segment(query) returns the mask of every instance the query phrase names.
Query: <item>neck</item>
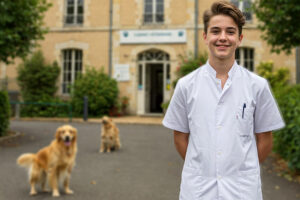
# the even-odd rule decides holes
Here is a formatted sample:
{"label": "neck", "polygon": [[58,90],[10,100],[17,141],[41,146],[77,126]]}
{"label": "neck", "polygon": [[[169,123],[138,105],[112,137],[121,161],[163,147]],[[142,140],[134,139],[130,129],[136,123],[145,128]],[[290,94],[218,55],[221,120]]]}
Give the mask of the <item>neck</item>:
{"label": "neck", "polygon": [[213,67],[217,74],[217,76],[227,76],[234,63],[234,57],[233,59],[223,60],[217,59],[213,59],[209,58],[209,64]]}

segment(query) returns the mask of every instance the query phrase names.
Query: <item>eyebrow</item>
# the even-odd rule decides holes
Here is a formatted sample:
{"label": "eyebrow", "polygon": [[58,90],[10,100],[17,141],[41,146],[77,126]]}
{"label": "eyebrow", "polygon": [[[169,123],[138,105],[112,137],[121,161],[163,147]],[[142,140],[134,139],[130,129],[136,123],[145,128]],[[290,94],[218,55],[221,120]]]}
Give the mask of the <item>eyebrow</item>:
{"label": "eyebrow", "polygon": [[[238,30],[234,27],[227,27],[226,30],[236,30],[234,31]],[[209,29],[214,30],[218,30],[222,28],[218,27],[212,27]]]}

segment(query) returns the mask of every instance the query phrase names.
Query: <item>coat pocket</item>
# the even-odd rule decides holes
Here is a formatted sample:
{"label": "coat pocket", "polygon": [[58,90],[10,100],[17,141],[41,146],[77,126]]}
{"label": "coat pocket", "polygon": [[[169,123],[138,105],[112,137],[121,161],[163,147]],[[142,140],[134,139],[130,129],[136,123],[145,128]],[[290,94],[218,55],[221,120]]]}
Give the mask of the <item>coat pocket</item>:
{"label": "coat pocket", "polygon": [[237,121],[236,127],[236,131],[243,140],[247,140],[251,138],[251,135],[250,135],[253,131],[253,124],[254,116],[253,118],[254,112],[254,108],[249,105],[247,106],[249,107],[244,106],[247,104],[243,104],[237,108],[236,111],[236,123]]}
{"label": "coat pocket", "polygon": [[202,199],[203,189],[203,178],[200,174],[199,169],[196,169],[185,166],[183,169],[182,174],[182,179],[180,189],[180,199],[183,200],[200,200]]}

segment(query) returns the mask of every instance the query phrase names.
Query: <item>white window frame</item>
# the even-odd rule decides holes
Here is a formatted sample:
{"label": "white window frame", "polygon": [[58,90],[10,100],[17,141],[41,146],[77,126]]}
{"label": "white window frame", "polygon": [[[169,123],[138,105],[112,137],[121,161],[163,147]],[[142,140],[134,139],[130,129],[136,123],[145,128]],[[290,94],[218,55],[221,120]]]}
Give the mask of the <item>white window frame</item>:
{"label": "white window frame", "polygon": [[[244,47],[240,47],[235,50],[238,51],[238,54],[236,51],[236,60],[238,63],[240,65],[246,68],[251,71],[254,71],[255,62],[254,56],[255,58],[255,50],[254,48]],[[239,55],[239,58],[237,58],[237,55]],[[251,50],[252,52],[252,58],[251,55]],[[247,52],[247,56],[246,54]]]}
{"label": "white window frame", "polygon": [[[73,17],[73,18],[72,22],[68,22],[68,17],[70,17],[70,15],[68,13],[68,0],[65,0],[65,10],[64,25],[66,26],[83,25],[84,21],[84,0],[73,0],[74,4],[73,13],[71,17]],[[78,18],[79,14],[78,13],[79,5],[79,1],[83,1],[82,2],[83,11],[81,15],[82,15],[82,21],[80,22],[78,22]]]}
{"label": "white window frame", "polygon": [[[249,10],[245,10],[244,5],[245,1],[247,1],[251,4],[252,4],[252,0],[231,0],[231,2],[235,5],[241,10],[245,17],[247,23],[248,22],[252,22],[253,17],[253,13]],[[246,14],[244,13],[249,13],[250,17],[250,19],[246,17]],[[238,5],[235,4],[237,1]]]}
{"label": "white window frame", "polygon": [[[76,78],[76,73],[82,73],[83,61],[83,51],[80,49],[63,49],[62,52],[62,78],[61,93],[65,95],[69,95],[70,93],[70,88],[66,88],[73,84]],[[76,60],[76,52],[80,53],[80,57],[78,60]],[[65,55],[66,53],[71,54],[71,60],[66,60],[68,56],[69,55]],[[67,66],[70,62],[71,67],[70,72]],[[68,80],[68,73],[72,74],[71,75],[70,80]]]}
{"label": "white window frame", "polygon": [[[163,2],[159,4],[162,4],[163,9],[161,13],[159,14],[162,14],[162,19],[163,17],[162,21],[157,21],[157,15],[159,12],[157,10],[157,5],[160,3],[156,2],[160,0],[152,0],[151,0],[152,8],[152,12],[146,12],[146,7],[147,3],[145,2],[148,0],[144,0],[144,12],[143,23],[146,24],[163,24],[165,20],[164,17],[164,6],[165,8],[164,4],[164,0],[161,0]],[[146,21],[146,15],[152,15],[152,20],[150,21]]]}

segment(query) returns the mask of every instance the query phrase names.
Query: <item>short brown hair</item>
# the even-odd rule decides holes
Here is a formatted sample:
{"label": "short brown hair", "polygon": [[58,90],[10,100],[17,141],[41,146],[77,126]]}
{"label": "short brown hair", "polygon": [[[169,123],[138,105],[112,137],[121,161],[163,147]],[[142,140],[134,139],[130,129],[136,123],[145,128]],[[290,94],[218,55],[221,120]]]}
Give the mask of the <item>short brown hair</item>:
{"label": "short brown hair", "polygon": [[242,27],[245,23],[245,18],[240,10],[233,4],[229,2],[225,1],[219,1],[214,3],[213,3],[210,10],[206,10],[203,15],[204,30],[206,34],[207,32],[207,31],[210,19],[214,16],[219,15],[225,15],[231,17],[234,21],[238,27],[239,33],[240,36],[242,33]]}

